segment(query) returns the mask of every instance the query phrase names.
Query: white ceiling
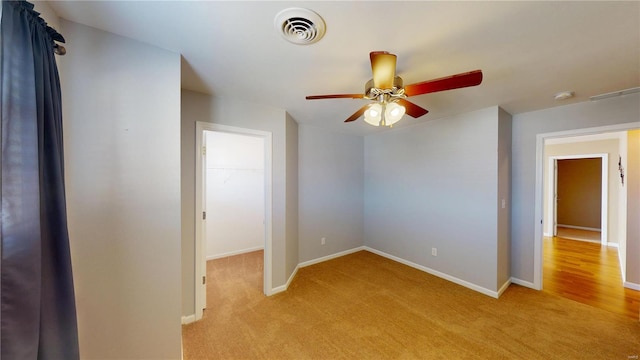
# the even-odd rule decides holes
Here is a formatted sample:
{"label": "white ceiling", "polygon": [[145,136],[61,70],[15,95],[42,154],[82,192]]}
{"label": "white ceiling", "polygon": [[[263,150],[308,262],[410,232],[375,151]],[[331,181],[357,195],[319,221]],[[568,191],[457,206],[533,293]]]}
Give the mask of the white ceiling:
{"label": "white ceiling", "polygon": [[[408,99],[429,110],[429,114],[418,119],[406,117],[395,126],[405,126],[496,105],[513,114],[588,100],[593,95],[640,86],[640,2],[481,2],[355,1],[351,2],[201,1],[55,1],[49,3],[60,17],[148,43],[183,54],[182,88],[225,97],[231,97],[285,109],[296,121],[354,134],[367,134],[380,129],[366,125],[362,120],[348,124],[342,122],[364,104],[364,100],[339,99],[306,101],[305,95],[352,93],[363,93],[365,82],[372,77],[368,52],[381,49],[398,55],[397,73],[408,84],[477,69],[483,70],[484,80],[480,86],[412,97]],[[325,20],[327,30],[323,39],[312,45],[294,45],[284,40],[274,26],[274,16],[287,7],[302,7],[314,10]],[[559,102],[553,99],[553,94],[564,90],[575,91],[575,98]],[[66,50],[73,52],[73,43],[69,43]]]}

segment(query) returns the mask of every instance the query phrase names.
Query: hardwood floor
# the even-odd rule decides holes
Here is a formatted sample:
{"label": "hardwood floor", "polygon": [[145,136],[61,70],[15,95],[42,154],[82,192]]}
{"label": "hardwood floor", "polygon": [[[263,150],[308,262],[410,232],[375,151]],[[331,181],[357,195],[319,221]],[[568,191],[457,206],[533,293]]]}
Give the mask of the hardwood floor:
{"label": "hardwood floor", "polygon": [[640,308],[640,292],[623,287],[621,277],[617,248],[602,246],[600,244],[554,237],[544,237],[543,291],[626,316],[638,320]]}

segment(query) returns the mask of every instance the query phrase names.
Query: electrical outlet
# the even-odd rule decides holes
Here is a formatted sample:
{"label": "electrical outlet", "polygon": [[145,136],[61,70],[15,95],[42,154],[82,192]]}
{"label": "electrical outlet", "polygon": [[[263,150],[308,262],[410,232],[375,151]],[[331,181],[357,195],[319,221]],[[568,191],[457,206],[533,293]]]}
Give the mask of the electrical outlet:
{"label": "electrical outlet", "polygon": [[437,248],[432,248],[431,251],[432,256],[437,256]]}
{"label": "electrical outlet", "polygon": [[327,238],[323,237],[321,239],[321,245],[325,245],[326,243],[326,239]]}

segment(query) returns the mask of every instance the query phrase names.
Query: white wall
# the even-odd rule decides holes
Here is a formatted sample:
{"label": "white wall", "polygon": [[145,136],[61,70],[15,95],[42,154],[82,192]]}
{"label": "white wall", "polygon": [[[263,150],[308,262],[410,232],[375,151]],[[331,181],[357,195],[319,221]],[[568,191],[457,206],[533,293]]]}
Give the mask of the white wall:
{"label": "white wall", "polygon": [[[491,292],[498,290],[498,188],[499,107],[485,109],[365,137],[365,245],[391,255],[448,275]],[[438,255],[433,257],[430,250],[435,247]]]}
{"label": "white wall", "polygon": [[61,32],[67,40],[67,55],[58,59],[64,74],[62,80],[67,206],[70,241],[76,297],[81,359],[179,359],[181,355],[180,240],[180,55],[86,26],[63,20]]}
{"label": "white wall", "polygon": [[[364,145],[364,141],[362,137],[337,133],[313,126],[299,125],[299,246],[300,262],[312,260],[364,245],[363,227],[364,185]],[[326,238],[326,245],[321,245],[321,237]]]}
{"label": "white wall", "polygon": [[548,203],[549,191],[549,174],[547,170],[550,156],[575,155],[604,153],[608,154],[608,202],[607,206],[608,210],[608,225],[607,232],[608,242],[615,243],[619,243],[618,218],[618,209],[620,181],[618,169],[619,145],[619,140],[615,139],[609,139],[603,140],[580,142],[574,142],[563,144],[554,144],[545,146],[544,160],[545,171],[543,175],[544,217],[544,230],[545,234],[551,234],[553,220],[547,221],[551,215],[548,208],[553,205]]}
{"label": "white wall", "polygon": [[534,278],[534,264],[535,226],[541,226],[541,219],[535,219],[536,138],[537,134],[556,132],[561,131],[635,122],[640,118],[640,99],[637,93],[625,96],[592,102],[585,102],[515,115],[513,119],[512,140],[512,232],[511,236],[512,242],[511,266],[513,277],[533,284]]}
{"label": "white wall", "polygon": [[273,189],[272,214],[273,218],[272,241],[272,284],[274,288],[284,285],[297,265],[297,252],[289,258],[286,252],[297,243],[297,234],[292,224],[297,221],[296,208],[287,207],[287,199],[294,199],[296,203],[297,186],[289,180],[293,178],[287,175],[289,171],[295,171],[296,167],[291,160],[293,155],[288,152],[296,149],[287,146],[291,137],[298,141],[292,124],[287,127],[287,116],[284,110],[263,105],[244,102],[233,98],[220,98],[183,89],[182,94],[181,156],[182,212],[182,314],[186,316],[194,314],[194,284],[195,252],[194,248],[195,230],[195,122],[200,121],[271,132],[272,136],[272,179]]}
{"label": "white wall", "polygon": [[206,256],[207,260],[253,251],[264,248],[265,229],[264,225],[265,205],[264,138],[220,132],[206,131],[206,210],[207,214],[206,227]]}

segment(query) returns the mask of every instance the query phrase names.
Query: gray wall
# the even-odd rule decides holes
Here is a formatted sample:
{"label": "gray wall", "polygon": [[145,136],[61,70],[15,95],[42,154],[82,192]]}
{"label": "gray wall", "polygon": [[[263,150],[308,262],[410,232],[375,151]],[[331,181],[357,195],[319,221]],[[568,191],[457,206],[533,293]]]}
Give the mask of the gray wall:
{"label": "gray wall", "polygon": [[511,151],[512,115],[500,108],[498,112],[498,203],[497,207],[498,211],[497,265],[497,283],[498,289],[509,281],[511,277],[510,263],[511,249],[510,233],[511,215]]}
{"label": "gray wall", "polygon": [[299,198],[298,171],[299,173],[298,145],[299,141],[298,134],[298,125],[288,113],[286,115],[286,237],[287,241],[286,246],[286,274],[288,278],[291,275],[299,263],[299,236],[298,232],[299,222],[299,210],[298,206]]}
{"label": "gray wall", "polygon": [[291,189],[287,189],[287,173],[288,159],[291,166],[295,165],[291,154],[287,155],[287,136],[295,136],[295,126],[288,124],[285,110],[267,106],[243,102],[233,98],[219,98],[204,94],[183,90],[182,95],[181,155],[182,207],[182,312],[185,317],[194,313],[194,272],[195,262],[194,258],[195,218],[195,123],[199,121],[272,132],[272,198],[272,217],[273,221],[272,240],[272,288],[284,285],[296,266],[295,256],[286,256],[289,248],[293,254],[296,245],[290,242],[297,242],[294,226],[287,227],[287,223],[296,222],[295,208],[291,207],[287,210],[287,196],[296,198],[294,194],[295,183]]}
{"label": "gray wall", "polygon": [[61,32],[67,40],[68,55],[57,58],[64,75],[62,79],[67,209],[76,297],[81,359],[117,359],[134,358],[177,359],[181,356],[180,293],[180,55],[79,24],[62,20]]}
{"label": "gray wall", "polygon": [[[364,141],[362,137],[331,132],[325,129],[307,125],[299,125],[299,212],[300,240],[299,245],[300,263],[364,245],[363,234],[363,176],[364,170],[363,145]],[[320,239],[326,237],[326,245],[321,245]]]}
{"label": "gray wall", "polygon": [[[492,291],[497,291],[498,235],[498,137],[499,131],[498,106],[485,109],[365,137],[365,245],[378,250],[449,275]],[[436,257],[431,255],[431,247],[439,249]]]}
{"label": "gray wall", "polygon": [[640,118],[640,100],[638,94],[634,94],[621,97],[591,102],[585,102],[551,108],[517,115],[513,116],[512,142],[512,223],[511,244],[512,248],[511,261],[512,277],[533,283],[534,277],[534,262],[535,226],[540,226],[540,219],[534,219],[535,205],[536,149],[536,134],[635,122]]}

